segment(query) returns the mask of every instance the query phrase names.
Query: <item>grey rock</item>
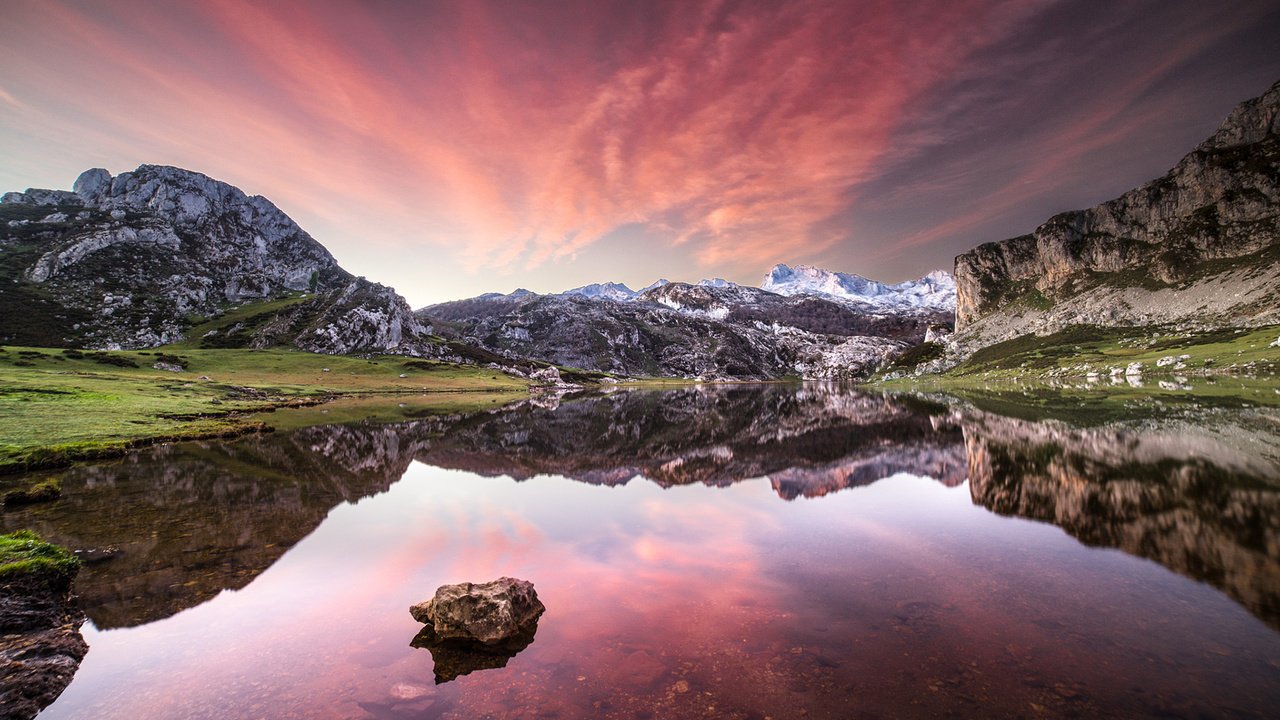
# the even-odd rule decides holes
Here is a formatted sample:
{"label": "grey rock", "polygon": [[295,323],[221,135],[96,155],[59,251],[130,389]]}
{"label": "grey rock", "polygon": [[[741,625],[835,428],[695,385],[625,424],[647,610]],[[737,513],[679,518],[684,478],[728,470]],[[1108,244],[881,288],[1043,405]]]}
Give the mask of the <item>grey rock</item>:
{"label": "grey rock", "polygon": [[536,624],[546,607],[539,601],[532,583],[514,578],[504,577],[486,583],[464,583],[440,586],[431,600],[411,606],[410,613],[416,621],[429,625],[437,639],[471,641],[486,644],[495,644],[520,635]]}
{"label": "grey rock", "polygon": [[108,188],[112,179],[110,174],[105,168],[93,168],[82,173],[73,184],[72,192],[83,199],[95,198],[101,194],[104,188]]}
{"label": "grey rock", "polygon": [[70,594],[71,578],[51,574],[47,576],[22,575],[6,578],[0,583],[0,717],[4,720],[29,720],[54,701],[71,681],[88,649],[79,629],[86,617],[76,606]]}

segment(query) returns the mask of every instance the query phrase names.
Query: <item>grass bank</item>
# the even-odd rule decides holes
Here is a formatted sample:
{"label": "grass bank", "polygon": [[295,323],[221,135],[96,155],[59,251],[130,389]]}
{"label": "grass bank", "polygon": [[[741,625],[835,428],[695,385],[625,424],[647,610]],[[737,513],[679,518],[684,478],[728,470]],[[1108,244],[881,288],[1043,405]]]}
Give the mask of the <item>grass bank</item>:
{"label": "grass bank", "polygon": [[7,581],[15,578],[37,576],[67,583],[75,576],[81,562],[69,551],[61,547],[44,542],[33,531],[21,530],[0,536],[0,581]]}
{"label": "grass bank", "polygon": [[[153,350],[101,352],[5,346],[0,349],[0,473],[61,466],[76,460],[109,457],[141,445],[172,440],[230,436],[269,429],[275,424],[262,412],[285,406],[314,404],[342,396],[379,394],[428,395],[438,412],[488,405],[500,394],[515,398],[528,391],[526,382],[486,368],[448,364],[396,356],[352,357],[319,355],[286,349],[251,350],[239,349],[161,348]],[[321,415],[315,422],[334,422]]]}
{"label": "grass bank", "polygon": [[1280,327],[1226,329],[1197,333],[1141,328],[1073,326],[1046,336],[1025,335],[980,349],[964,362],[946,374],[955,377],[1016,378],[1030,375],[1040,377],[1077,377],[1125,375],[1128,368],[1137,363],[1141,375],[1275,375],[1280,369],[1280,348],[1274,344],[1280,336]]}
{"label": "grass bank", "polygon": [[[1025,335],[980,349],[964,362],[944,373],[876,379],[871,385],[889,390],[947,394],[967,400],[983,409],[1007,415],[1031,419],[1054,418],[1085,425],[1164,413],[1198,412],[1218,408],[1280,407],[1280,347],[1273,345],[1280,336],[1280,326],[1192,333],[1153,328],[1116,328],[1073,326],[1047,336]],[[936,356],[928,353],[921,360],[933,360]]]}

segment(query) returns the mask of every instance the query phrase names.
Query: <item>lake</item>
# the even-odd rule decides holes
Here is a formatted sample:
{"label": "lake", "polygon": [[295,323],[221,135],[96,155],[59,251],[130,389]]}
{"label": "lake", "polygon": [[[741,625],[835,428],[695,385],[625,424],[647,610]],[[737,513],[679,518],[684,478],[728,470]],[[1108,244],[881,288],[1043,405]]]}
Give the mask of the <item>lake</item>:
{"label": "lake", "polygon": [[[87,559],[77,583],[89,652],[71,684],[40,718],[480,718],[1274,717],[1280,698],[1280,414],[1248,403],[1148,403],[1124,417],[1079,410],[1060,416],[1016,403],[880,394],[822,385],[742,385],[548,399],[473,415],[404,417],[404,422],[321,426],[224,442],[180,443],[62,472],[63,500],[3,513],[5,531],[27,526]],[[547,608],[532,643],[512,655],[472,657],[410,646],[420,627],[407,612],[442,584],[502,577],[530,579]]]}

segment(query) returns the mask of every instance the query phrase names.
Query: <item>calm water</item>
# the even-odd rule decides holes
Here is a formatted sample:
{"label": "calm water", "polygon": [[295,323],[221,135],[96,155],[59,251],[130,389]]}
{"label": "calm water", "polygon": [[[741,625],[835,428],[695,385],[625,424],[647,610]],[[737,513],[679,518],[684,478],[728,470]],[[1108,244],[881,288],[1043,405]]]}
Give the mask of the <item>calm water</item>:
{"label": "calm water", "polygon": [[[1280,422],[1264,411],[1167,412],[1156,419],[1093,427],[1012,418],[977,408],[832,389],[770,386],[635,393],[535,404],[473,416],[319,428],[229,442],[160,447],[116,463],[76,468],[63,476],[64,500],[2,515],[5,528],[30,527],[91,557],[78,582],[90,651],[71,685],[41,718],[389,718],[1275,717],[1280,691]],[[409,646],[419,627],[406,610],[445,583],[489,580],[505,574],[532,580],[547,608],[531,645],[487,670],[453,656],[436,669],[431,651]]]}

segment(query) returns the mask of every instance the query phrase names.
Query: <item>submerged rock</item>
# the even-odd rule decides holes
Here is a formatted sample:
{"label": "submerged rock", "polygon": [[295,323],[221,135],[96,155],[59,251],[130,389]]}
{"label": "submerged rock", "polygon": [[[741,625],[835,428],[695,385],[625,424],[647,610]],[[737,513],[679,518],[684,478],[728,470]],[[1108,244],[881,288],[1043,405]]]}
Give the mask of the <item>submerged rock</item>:
{"label": "submerged rock", "polygon": [[497,580],[481,584],[465,583],[440,586],[431,600],[411,606],[410,612],[414,619],[430,626],[435,636],[442,640],[462,640],[492,645],[514,637],[531,626],[535,626],[545,607],[539,600],[531,582],[502,576]]}

